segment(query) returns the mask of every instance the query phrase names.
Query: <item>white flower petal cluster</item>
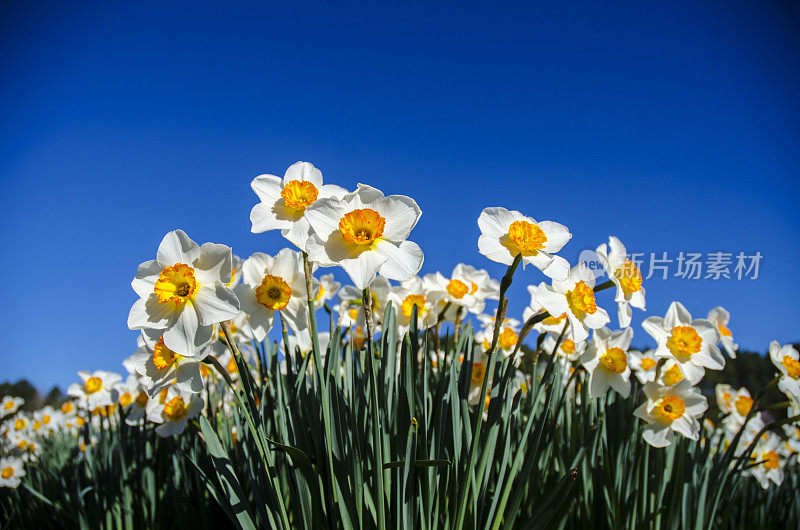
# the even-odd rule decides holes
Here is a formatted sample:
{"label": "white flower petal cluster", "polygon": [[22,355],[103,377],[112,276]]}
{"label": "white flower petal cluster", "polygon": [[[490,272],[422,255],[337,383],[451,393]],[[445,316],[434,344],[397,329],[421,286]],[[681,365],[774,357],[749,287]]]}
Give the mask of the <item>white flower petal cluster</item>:
{"label": "white flower petal cluster", "polygon": [[398,281],[407,280],[418,273],[423,263],[423,252],[417,244],[407,240],[412,230],[421,216],[421,210],[411,197],[399,195],[385,196],[380,190],[360,183],[357,190],[339,199],[335,198],[320,199],[306,209],[306,217],[310,222],[313,234],[308,240],[307,247],[310,260],[322,266],[340,266],[348,273],[356,288],[362,290],[369,286],[377,274]]}
{"label": "white flower petal cluster", "polygon": [[141,264],[131,285],[139,297],[131,309],[128,320],[128,327],[135,330],[148,329],[162,330],[165,344],[172,350],[180,354],[191,354],[209,343],[212,338],[214,324],[233,318],[239,313],[239,302],[235,294],[226,284],[231,281],[232,254],[230,248],[224,245],[209,243],[199,246],[181,230],[175,230],[165,236],[158,248],[156,259]]}
{"label": "white flower petal cluster", "polygon": [[481,232],[478,242],[479,251],[490,260],[510,266],[517,255],[521,255],[523,267],[532,264],[553,280],[565,280],[570,270],[567,260],[554,254],[562,249],[572,236],[565,226],[552,221],[537,221],[515,210],[508,210],[502,207],[490,207],[483,210],[478,220],[478,224]]}

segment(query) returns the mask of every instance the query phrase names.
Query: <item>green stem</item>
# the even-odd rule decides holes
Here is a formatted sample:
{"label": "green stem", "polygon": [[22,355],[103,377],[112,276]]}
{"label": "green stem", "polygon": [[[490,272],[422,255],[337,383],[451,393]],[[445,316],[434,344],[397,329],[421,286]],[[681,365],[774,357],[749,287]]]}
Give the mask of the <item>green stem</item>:
{"label": "green stem", "polygon": [[506,315],[508,301],[505,295],[512,282],[513,276],[522,259],[521,253],[517,255],[509,267],[500,284],[499,301],[496,313],[491,347],[487,353],[488,361],[488,368],[483,379],[478,407],[473,434],[471,441],[468,462],[459,489],[461,497],[459,505],[455,528],[460,530],[463,526],[467,503],[471,492],[470,470],[474,467],[483,419],[481,408],[485,401],[488,389],[488,381],[493,376],[497,359],[495,353],[501,327]]}
{"label": "green stem", "polygon": [[[377,383],[378,377],[375,358],[373,350],[372,329],[373,325],[372,302],[370,291],[368,287],[363,290],[362,299],[366,323],[366,329],[367,349],[366,354],[369,365],[369,374],[370,378],[373,437],[373,448],[375,455],[375,480],[376,490],[374,500],[377,510],[378,526],[379,530],[385,530],[385,512],[383,460],[383,453]],[[383,352],[385,356],[388,352]]]}

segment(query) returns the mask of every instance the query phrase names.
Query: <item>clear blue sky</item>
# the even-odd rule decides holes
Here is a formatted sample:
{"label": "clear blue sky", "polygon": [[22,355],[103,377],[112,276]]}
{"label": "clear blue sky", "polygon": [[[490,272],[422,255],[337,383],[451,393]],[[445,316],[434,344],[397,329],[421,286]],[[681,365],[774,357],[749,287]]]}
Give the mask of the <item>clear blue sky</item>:
{"label": "clear blue sky", "polygon": [[[0,275],[4,280],[0,310],[0,380],[27,377],[40,387],[72,382],[78,369],[121,369],[120,360],[134,351],[136,335],[125,326],[135,296],[129,284],[139,262],[152,258],[164,233],[180,226],[196,241],[226,243],[244,257],[255,251],[276,252],[284,243],[278,234],[251,235],[248,214],[256,198],[248,183],[260,173],[280,174],[297,159],[314,162],[329,182],[352,188],[359,181],[416,198],[424,213],[412,236],[427,254],[422,273],[451,269],[459,260],[485,267],[498,277],[504,269],[477,254],[477,218],[483,207],[500,205],[566,224],[575,236],[562,253],[573,263],[580,252],[618,235],[631,251],[761,252],[764,256],[758,281],[647,280],[648,313],[635,313],[635,345],[650,343],[639,324],[643,315],[663,315],[671,299],[681,300],[696,317],[718,304],[733,312],[732,330],[741,347],[764,351],[770,340],[798,341],[800,230],[797,205],[800,193],[800,15],[791,2],[583,2],[527,4],[458,2],[326,5],[307,3],[269,7],[223,2],[49,2],[35,5],[17,0],[0,7]],[[517,278],[510,311],[520,313],[529,300],[523,285],[544,280],[534,269]]]}

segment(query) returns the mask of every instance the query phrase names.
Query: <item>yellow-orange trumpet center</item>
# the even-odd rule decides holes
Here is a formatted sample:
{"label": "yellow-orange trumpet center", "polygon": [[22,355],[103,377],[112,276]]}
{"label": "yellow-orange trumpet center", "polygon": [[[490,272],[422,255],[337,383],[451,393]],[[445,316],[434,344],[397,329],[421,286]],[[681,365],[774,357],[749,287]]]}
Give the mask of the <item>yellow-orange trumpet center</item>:
{"label": "yellow-orange trumpet center", "polygon": [[162,338],[159,338],[153,349],[153,363],[157,369],[162,370],[170,368],[173,365],[179,362],[181,356],[166,346]]}
{"label": "yellow-orange trumpet center", "polygon": [[787,355],[782,358],[781,364],[786,368],[787,374],[790,377],[795,379],[800,378],[800,361],[791,357]]}
{"label": "yellow-orange trumpet center", "polygon": [[512,329],[507,327],[503,329],[498,338],[498,347],[507,350],[512,348],[516,345],[518,338],[518,334]]}
{"label": "yellow-orange trumpet center", "polygon": [[547,238],[544,232],[537,224],[526,221],[513,221],[509,227],[508,232],[508,238],[514,247],[511,252],[519,253],[526,255],[536,255],[540,249],[542,249],[547,241]]}
{"label": "yellow-orange trumpet center", "polygon": [[595,295],[592,288],[582,281],[578,281],[572,290],[568,291],[566,296],[569,306],[573,313],[580,318],[586,314],[594,314],[597,310]]}
{"label": "yellow-orange trumpet center", "polygon": [[406,318],[411,318],[412,310],[416,304],[419,317],[426,311],[425,304],[426,300],[424,295],[412,294],[407,296],[406,296],[401,305],[401,311]]}
{"label": "yellow-orange trumpet center", "polygon": [[600,364],[606,369],[611,372],[621,374],[627,369],[627,356],[625,351],[618,347],[613,347],[606,350],[606,351],[600,358]]}
{"label": "yellow-orange trumpet center", "polygon": [[465,283],[460,280],[456,279],[451,279],[448,283],[446,287],[447,292],[456,299],[460,299],[469,293],[469,287]]}
{"label": "yellow-orange trumpet center", "polygon": [[667,339],[666,345],[672,354],[681,362],[686,362],[694,354],[700,351],[702,344],[702,339],[694,328],[690,326],[677,326],[672,329],[671,336]]}
{"label": "yellow-orange trumpet center", "polygon": [[685,412],[685,402],[677,396],[670,395],[663,398],[657,403],[652,412],[652,415],[656,418],[665,423],[669,423],[681,417]]}
{"label": "yellow-orange trumpet center", "polygon": [[3,479],[7,479],[11,478],[14,474],[14,470],[11,466],[7,466],[0,471],[0,475]]}
{"label": "yellow-orange trumpet center", "polygon": [[102,380],[98,377],[92,376],[87,379],[84,384],[85,390],[87,394],[92,394],[97,392],[101,390],[102,386]]}
{"label": "yellow-orange trumpet center", "polygon": [[777,469],[779,466],[779,460],[777,452],[773,450],[762,453],[763,466],[768,470]]}
{"label": "yellow-orange trumpet center", "polygon": [[642,278],[641,273],[637,266],[631,260],[626,260],[614,273],[614,275],[618,280],[625,294],[631,294],[641,290],[642,282]]}
{"label": "yellow-orange trumpet center", "polygon": [[154,291],[157,297],[159,303],[170,303],[177,306],[183,304],[192,299],[197,292],[198,287],[193,268],[183,263],[178,263],[174,265],[164,268],[159,275],[154,287]]}
{"label": "yellow-orange trumpet center", "polygon": [[352,210],[341,217],[339,224],[339,229],[345,241],[359,245],[370,245],[382,236],[385,228],[385,219],[374,210],[368,208]]}
{"label": "yellow-orange trumpet center", "polygon": [[657,364],[657,363],[654,359],[647,357],[646,357],[642,359],[640,366],[643,371],[648,371],[654,368]]}
{"label": "yellow-orange trumpet center", "polygon": [[256,288],[256,298],[259,303],[269,309],[276,310],[284,309],[288,304],[292,295],[292,289],[281,277],[269,275],[265,275],[259,287]]}
{"label": "yellow-orange trumpet center", "polygon": [[306,181],[293,180],[286,183],[281,191],[281,195],[286,206],[298,210],[303,210],[317,200],[319,191],[315,185],[310,182]]}
{"label": "yellow-orange trumpet center", "polygon": [[670,368],[665,371],[662,377],[662,381],[665,386],[672,386],[678,383],[685,378],[682,373],[678,364],[673,364]]}
{"label": "yellow-orange trumpet center", "polygon": [[188,413],[188,409],[182,397],[178,396],[173,398],[165,404],[162,414],[171,420],[178,420],[183,417]]}
{"label": "yellow-orange trumpet center", "polygon": [[752,398],[745,396],[740,396],[735,399],[734,406],[736,410],[740,415],[744,416],[749,413],[754,401]]}

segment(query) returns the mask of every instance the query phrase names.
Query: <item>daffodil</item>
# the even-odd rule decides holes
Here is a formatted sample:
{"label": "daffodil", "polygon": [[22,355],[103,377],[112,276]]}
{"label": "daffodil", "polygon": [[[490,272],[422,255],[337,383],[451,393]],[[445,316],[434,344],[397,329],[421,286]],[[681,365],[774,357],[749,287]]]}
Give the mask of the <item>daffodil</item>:
{"label": "daffodil", "polygon": [[[346,285],[339,290],[338,296],[341,303],[339,309],[341,327],[349,327],[356,324],[360,325],[364,322],[359,321],[358,314],[363,315],[363,309],[362,290],[359,289],[352,285]],[[371,304],[374,320],[378,322],[382,321],[384,312],[389,299],[389,295],[392,286],[386,278],[377,276],[370,285]],[[397,312],[397,306],[393,309]]]}
{"label": "daffodil", "polygon": [[646,383],[643,388],[647,401],[635,410],[634,414],[646,422],[642,436],[646,442],[655,447],[664,447],[670,445],[674,439],[674,432],[678,433],[689,439],[699,440],[700,424],[697,418],[703,414],[707,408],[707,399],[685,379],[672,387],[664,387],[656,383]]}
{"label": "daffodil", "polygon": [[[581,341],[576,343],[569,338],[563,337],[555,354],[570,362],[578,360],[584,353],[587,347],[587,341]],[[552,354],[561,331],[557,332],[548,332],[545,336],[542,346],[543,351],[548,354]]]}
{"label": "daffodil", "polygon": [[[499,334],[497,338],[497,349],[501,351],[506,356],[510,355],[513,351],[518,341],[518,335],[521,324],[519,320],[511,318],[505,318],[499,329]],[[475,341],[480,344],[483,352],[487,352],[490,348],[494,337],[495,317],[483,313],[476,316],[482,326],[475,334]]]}
{"label": "daffodil", "polygon": [[[245,261],[243,267],[243,281],[235,290],[241,302],[242,308],[249,316],[249,322],[257,341],[263,341],[272,325],[277,310],[293,330],[305,330],[308,324],[307,299],[308,301],[302,258],[299,252],[284,248],[273,257],[257,251]],[[317,281],[312,279],[314,291]]]}
{"label": "daffodil", "polygon": [[201,413],[205,406],[204,400],[201,395],[181,392],[173,388],[169,388],[165,396],[158,415],[153,414],[148,415],[148,419],[160,424],[154,431],[161,437],[166,437],[176,435],[183,432],[189,419],[196,417]]}
{"label": "daffodil", "polygon": [[754,400],[746,388],[742,387],[733,393],[731,397],[731,414],[730,419],[734,424],[738,426],[743,424],[747,416],[751,411],[754,404]]}
{"label": "daffodil", "polygon": [[769,348],[770,359],[780,372],[781,377],[780,384],[785,393],[792,392],[800,396],[800,354],[796,348],[790,344],[781,346],[777,341],[771,341]]}
{"label": "daffodil", "polygon": [[131,285],[140,298],[133,304],[128,319],[129,329],[163,329],[164,343],[172,350],[181,354],[191,354],[208,343],[212,339],[213,324],[236,317],[239,310],[239,302],[232,290],[224,285],[231,281],[231,249],[224,245],[209,243],[199,246],[180,229],[167,234],[159,246],[156,259],[141,264]]}
{"label": "daffodil", "polygon": [[407,239],[422,213],[414,200],[409,197],[398,195],[385,196],[381,191],[359,183],[357,190],[344,196],[341,200],[330,198],[319,200],[307,208],[306,215],[314,233],[307,243],[309,258],[323,266],[340,266],[348,273],[356,288],[362,290],[370,284],[377,274],[398,281],[404,281],[417,274],[423,264],[423,253],[419,246]]}
{"label": "daffodil", "polygon": [[715,396],[717,405],[721,413],[726,414],[733,412],[733,404],[732,402],[734,391],[730,384],[717,384],[715,387]]}
{"label": "daffodil", "polygon": [[676,360],[684,376],[693,384],[697,382],[703,377],[706,368],[716,370],[723,369],[725,361],[718,347],[720,335],[715,325],[704,319],[693,319],[684,306],[678,302],[673,302],[669,307],[666,318],[656,317],[649,317],[642,323],[642,327],[657,341],[656,357]]}
{"label": "daffodil", "polygon": [[628,361],[631,369],[642,384],[655,381],[656,369],[659,360],[655,356],[655,350],[649,350],[641,351],[637,350],[628,350]]}
{"label": "daffodil", "polygon": [[0,459],[0,487],[15,488],[19,486],[22,477],[26,474],[21,459],[4,457]]}
{"label": "daffodil", "polygon": [[499,299],[499,282],[491,278],[486,270],[478,269],[460,262],[453,270],[450,276],[446,277],[440,272],[425,275],[424,280],[426,288],[432,296],[440,300],[440,305],[452,304],[444,317],[452,321],[459,306],[466,311],[475,314],[479,314],[484,311],[486,299]]}
{"label": "daffodil", "polygon": [[13,414],[24,404],[24,399],[16,397],[8,396],[4,396],[0,402],[0,419]]}
{"label": "daffodil", "polygon": [[67,392],[68,395],[79,398],[85,403],[88,410],[93,410],[99,407],[113,406],[116,398],[111,394],[116,383],[122,379],[120,375],[115,373],[98,370],[91,373],[84,371],[77,372],[82,381],[82,384],[74,383],[69,386]]}
{"label": "daffodil", "polygon": [[323,185],[322,172],[309,162],[297,162],[288,168],[283,178],[267,174],[261,175],[252,180],[251,187],[261,201],[251,209],[250,217],[253,234],[278,229],[285,238],[302,250],[306,251],[306,244],[310,234],[310,225],[306,215],[308,207],[314,204],[317,200],[328,199],[341,199],[347,194],[347,190],[335,185]]}
{"label": "daffodil", "polygon": [[632,317],[632,306],[645,311],[645,291],[642,285],[642,274],[634,262],[628,259],[626,248],[617,237],[610,236],[608,246],[604,243],[597,247],[596,252],[607,274],[616,287],[615,301],[618,305],[618,316],[620,327],[624,328],[630,325]]}
{"label": "daffodil", "polygon": [[753,466],[748,468],[748,472],[757,479],[760,485],[764,489],[768,489],[771,482],[777,485],[781,484],[783,480],[783,468],[785,463],[783,458],[780,453],[781,440],[779,436],[771,431],[767,431],[762,436],[757,443],[751,458]]}
{"label": "daffodil", "polygon": [[542,282],[536,289],[535,294],[536,302],[552,315],[560,317],[565,314],[570,323],[567,335],[576,343],[586,340],[589,335],[589,330],[599,329],[609,323],[609,316],[603,308],[597,306],[594,290],[595,282],[595,276],[583,262],[571,268],[565,280],[553,280],[551,287]]}
{"label": "daffodil", "polygon": [[401,335],[409,327],[413,309],[416,305],[419,329],[424,329],[436,324],[438,318],[436,293],[431,294],[426,290],[421,278],[414,276],[389,290],[389,299],[396,310],[397,323],[401,330]]}
{"label": "daffodil", "polygon": [[552,255],[562,249],[572,236],[565,226],[552,221],[537,221],[515,210],[508,210],[502,207],[490,207],[483,210],[478,220],[478,224],[481,232],[478,242],[479,251],[490,260],[510,266],[517,255],[521,255],[523,267],[531,263],[547,276],[555,280],[563,280],[567,278],[570,268],[568,262],[562,257]]}
{"label": "daffodil", "polygon": [[604,396],[609,386],[626,398],[630,393],[630,370],[627,353],[633,336],[633,331],[630,327],[612,333],[609,329],[604,327],[594,331],[592,340],[585,353],[581,356],[580,361],[589,374],[589,396],[595,398]]}
{"label": "daffodil", "polygon": [[341,286],[339,282],[335,281],[334,275],[330,273],[320,276],[318,281],[319,285],[319,288],[314,298],[315,306],[318,309],[324,306],[325,303],[335,297]]}
{"label": "daffodil", "polygon": [[145,344],[136,350],[133,356],[134,364],[137,373],[142,376],[144,385],[151,398],[164,388],[174,384],[180,390],[197,393],[202,391],[204,387],[204,382],[201,372],[202,360],[212,352],[208,346],[199,349],[189,354],[179,354],[166,346],[164,338],[158,330],[143,330],[142,334]]}
{"label": "daffodil", "polygon": [[732,358],[736,358],[736,353],[738,346],[734,341],[731,330],[728,327],[730,319],[730,313],[721,306],[717,306],[710,310],[708,316],[708,320],[717,327],[720,335],[720,343],[727,353]]}

